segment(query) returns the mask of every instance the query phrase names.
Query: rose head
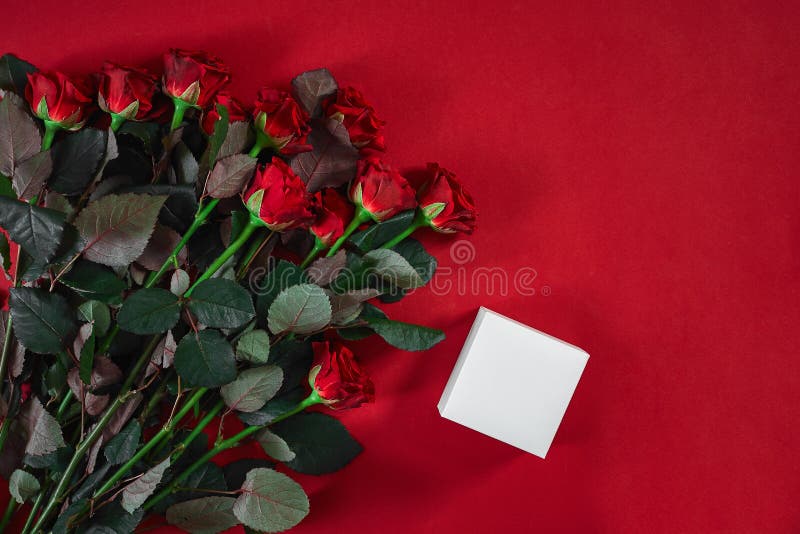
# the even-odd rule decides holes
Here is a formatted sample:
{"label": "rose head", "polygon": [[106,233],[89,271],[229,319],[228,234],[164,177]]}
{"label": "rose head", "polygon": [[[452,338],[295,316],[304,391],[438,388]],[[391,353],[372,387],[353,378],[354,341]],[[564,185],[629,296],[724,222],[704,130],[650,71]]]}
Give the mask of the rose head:
{"label": "rose head", "polygon": [[374,384],[361,368],[351,351],[343,345],[337,342],[316,342],[312,344],[314,355],[314,365],[309,374],[309,383],[326,405],[334,409],[344,409],[355,408],[365,403],[370,403],[374,401]]}
{"label": "rose head", "polygon": [[309,200],[305,185],[284,161],[274,156],[271,163],[262,168],[257,169],[251,185],[243,197],[245,203],[252,214],[257,217],[270,229],[276,231],[283,231],[303,226],[313,221],[313,215],[309,208]]}
{"label": "rose head", "polygon": [[326,188],[313,195],[313,210],[316,214],[315,222],[310,227],[311,232],[326,246],[331,246],[343,233],[346,226],[353,218],[354,207],[344,196],[334,189]]}
{"label": "rose head", "polygon": [[99,76],[98,106],[105,112],[118,115],[127,120],[147,120],[153,108],[153,101],[157,88],[157,77],[143,69],[118,65],[110,62],[106,62]]}
{"label": "rose head", "polygon": [[205,108],[223,86],[227,84],[230,78],[229,71],[219,58],[203,52],[172,49],[164,55],[164,76],[163,83],[165,93],[172,98],[180,100],[189,105],[199,108]]}
{"label": "rose head", "polygon": [[288,154],[303,151],[302,146],[306,143],[306,139],[310,129],[308,125],[308,115],[299,105],[289,93],[264,87],[259,90],[255,104],[253,114],[255,127],[258,132],[264,135],[273,147],[283,153]]}
{"label": "rose head", "polygon": [[238,99],[234,98],[227,91],[220,91],[216,96],[209,108],[204,114],[202,121],[202,128],[208,135],[212,135],[214,130],[214,125],[220,116],[216,108],[218,104],[226,107],[228,114],[229,122],[245,121],[248,117],[249,113]]}
{"label": "rose head", "polygon": [[92,99],[89,95],[94,92],[87,81],[72,81],[63,74],[55,71],[47,72],[39,71],[27,74],[29,82],[25,91],[25,96],[34,114],[41,119],[53,123],[66,130],[78,130],[83,126],[92,106]]}
{"label": "rose head", "polygon": [[476,212],[473,199],[453,173],[441,167],[436,163],[429,163],[427,167],[430,177],[417,194],[420,208],[421,208],[430,227],[435,230],[444,233],[462,232],[470,234],[474,231],[476,223]]}
{"label": "rose head", "polygon": [[385,144],[383,130],[385,122],[377,117],[374,109],[365,99],[361,92],[351,87],[346,87],[338,91],[335,99],[327,105],[326,112],[329,117],[340,122],[347,128],[352,144],[359,149],[366,148],[385,152]]}
{"label": "rose head", "polygon": [[393,167],[375,158],[361,159],[358,163],[357,176],[350,188],[349,195],[353,203],[367,211],[376,222],[386,220],[403,211],[415,208],[417,204],[414,190],[402,175]]}

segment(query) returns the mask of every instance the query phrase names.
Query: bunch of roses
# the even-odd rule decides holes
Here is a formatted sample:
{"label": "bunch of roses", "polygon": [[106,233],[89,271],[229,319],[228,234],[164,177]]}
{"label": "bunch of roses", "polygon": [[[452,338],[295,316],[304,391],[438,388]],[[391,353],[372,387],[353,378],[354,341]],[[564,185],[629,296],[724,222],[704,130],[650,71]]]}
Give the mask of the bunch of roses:
{"label": "bunch of roses", "polygon": [[[12,498],[0,525],[2,533],[20,505],[27,503],[21,532],[133,532],[146,513],[155,512],[189,532],[217,532],[241,523],[252,531],[277,532],[293,527],[310,511],[302,487],[274,468],[276,461],[299,473],[319,474],[335,471],[350,462],[362,449],[335,417],[309,407],[354,408],[374,400],[374,385],[343,342],[375,334],[402,350],[426,350],[445,337],[437,330],[390,319],[374,302],[392,303],[431,280],[437,263],[410,234],[424,226],[443,233],[472,232],[475,226],[474,202],[453,173],[430,163],[417,190],[385,158],[384,123],[356,88],[341,88],[326,69],[305,72],[292,81],[292,92],[262,87],[251,109],[223,90],[231,77],[223,62],[204,53],[173,50],[165,54],[163,79],[142,69],[107,63],[96,77],[75,79],[58,72],[44,72],[10,54],[0,58],[0,244],[3,266],[12,287],[0,329],[0,473],[8,479]],[[258,441],[272,460],[250,459],[220,467],[210,459],[250,438]]]}

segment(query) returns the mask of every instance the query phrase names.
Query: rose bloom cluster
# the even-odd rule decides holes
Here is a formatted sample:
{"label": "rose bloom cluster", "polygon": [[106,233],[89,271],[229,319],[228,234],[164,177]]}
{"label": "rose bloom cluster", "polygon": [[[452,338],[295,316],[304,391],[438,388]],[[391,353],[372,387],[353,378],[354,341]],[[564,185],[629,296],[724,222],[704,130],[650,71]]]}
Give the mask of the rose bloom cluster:
{"label": "rose bloom cluster", "polygon": [[[441,233],[474,232],[476,215],[473,199],[454,173],[434,163],[427,164],[427,177],[416,190],[398,169],[385,161],[384,123],[360,91],[351,87],[340,88],[322,103],[323,116],[346,127],[352,145],[360,152],[356,175],[344,192],[328,187],[312,194],[286,161],[294,155],[312,150],[307,138],[311,130],[309,115],[288,91],[266,87],[260,88],[251,106],[242,102],[225,90],[231,74],[221,60],[207,53],[173,49],[164,55],[162,77],[144,69],[107,62],[95,77],[71,78],[59,72],[30,72],[25,97],[33,113],[45,123],[47,145],[60,130],[73,131],[81,129],[98,110],[108,117],[112,129],[116,131],[127,121],[169,121],[173,130],[180,128],[189,109],[197,110],[202,131],[211,136],[221,116],[218,107],[224,105],[229,122],[252,121],[257,143],[249,155],[257,157],[266,149],[273,155],[260,165],[241,198],[257,223],[276,233],[307,228],[316,243],[304,266],[325,250],[332,256],[363,223],[383,222],[407,210],[417,210],[412,226],[389,244],[395,244],[423,225]],[[333,408],[351,408],[374,399],[374,388],[349,349],[334,341],[313,344],[316,359],[309,382],[324,403]]]}

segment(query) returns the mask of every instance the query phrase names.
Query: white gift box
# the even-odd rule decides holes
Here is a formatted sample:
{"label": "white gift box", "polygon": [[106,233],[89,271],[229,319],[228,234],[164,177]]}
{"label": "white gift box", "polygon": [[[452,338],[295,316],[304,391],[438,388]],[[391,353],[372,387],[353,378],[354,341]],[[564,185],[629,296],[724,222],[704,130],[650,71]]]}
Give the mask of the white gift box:
{"label": "white gift box", "polygon": [[587,353],[579,348],[489,310],[481,307],[437,407],[441,416],[543,458],[547,453],[589,357]]}

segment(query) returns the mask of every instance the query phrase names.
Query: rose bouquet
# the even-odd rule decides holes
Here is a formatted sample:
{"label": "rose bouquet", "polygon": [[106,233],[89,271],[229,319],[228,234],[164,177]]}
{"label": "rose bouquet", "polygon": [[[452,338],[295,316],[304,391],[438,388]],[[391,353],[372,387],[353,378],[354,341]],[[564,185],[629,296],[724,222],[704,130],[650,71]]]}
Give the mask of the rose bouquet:
{"label": "rose bouquet", "polygon": [[[1,532],[16,513],[26,518],[21,532],[133,532],[146,514],[156,513],[189,532],[217,532],[241,523],[251,532],[279,532],[295,526],[309,511],[308,497],[285,472],[323,474],[342,468],[362,449],[331,412],[372,402],[375,387],[344,342],[377,334],[393,347],[424,351],[445,337],[439,330],[391,320],[378,305],[395,302],[430,280],[437,263],[410,234],[422,226],[446,233],[473,231],[476,216],[472,200],[453,174],[433,163],[416,190],[384,157],[383,122],[356,88],[340,88],[327,69],[305,72],[291,81],[291,92],[261,88],[251,109],[225,91],[230,72],[220,60],[203,53],[173,50],[165,55],[162,79],[143,69],[108,63],[94,77],[70,78],[59,72],[42,72],[11,54],[0,58],[0,252],[10,291],[3,294],[0,371],[0,472],[9,482],[11,497],[0,528]],[[240,460],[222,467],[212,461],[217,453],[255,439],[270,458]]]}

